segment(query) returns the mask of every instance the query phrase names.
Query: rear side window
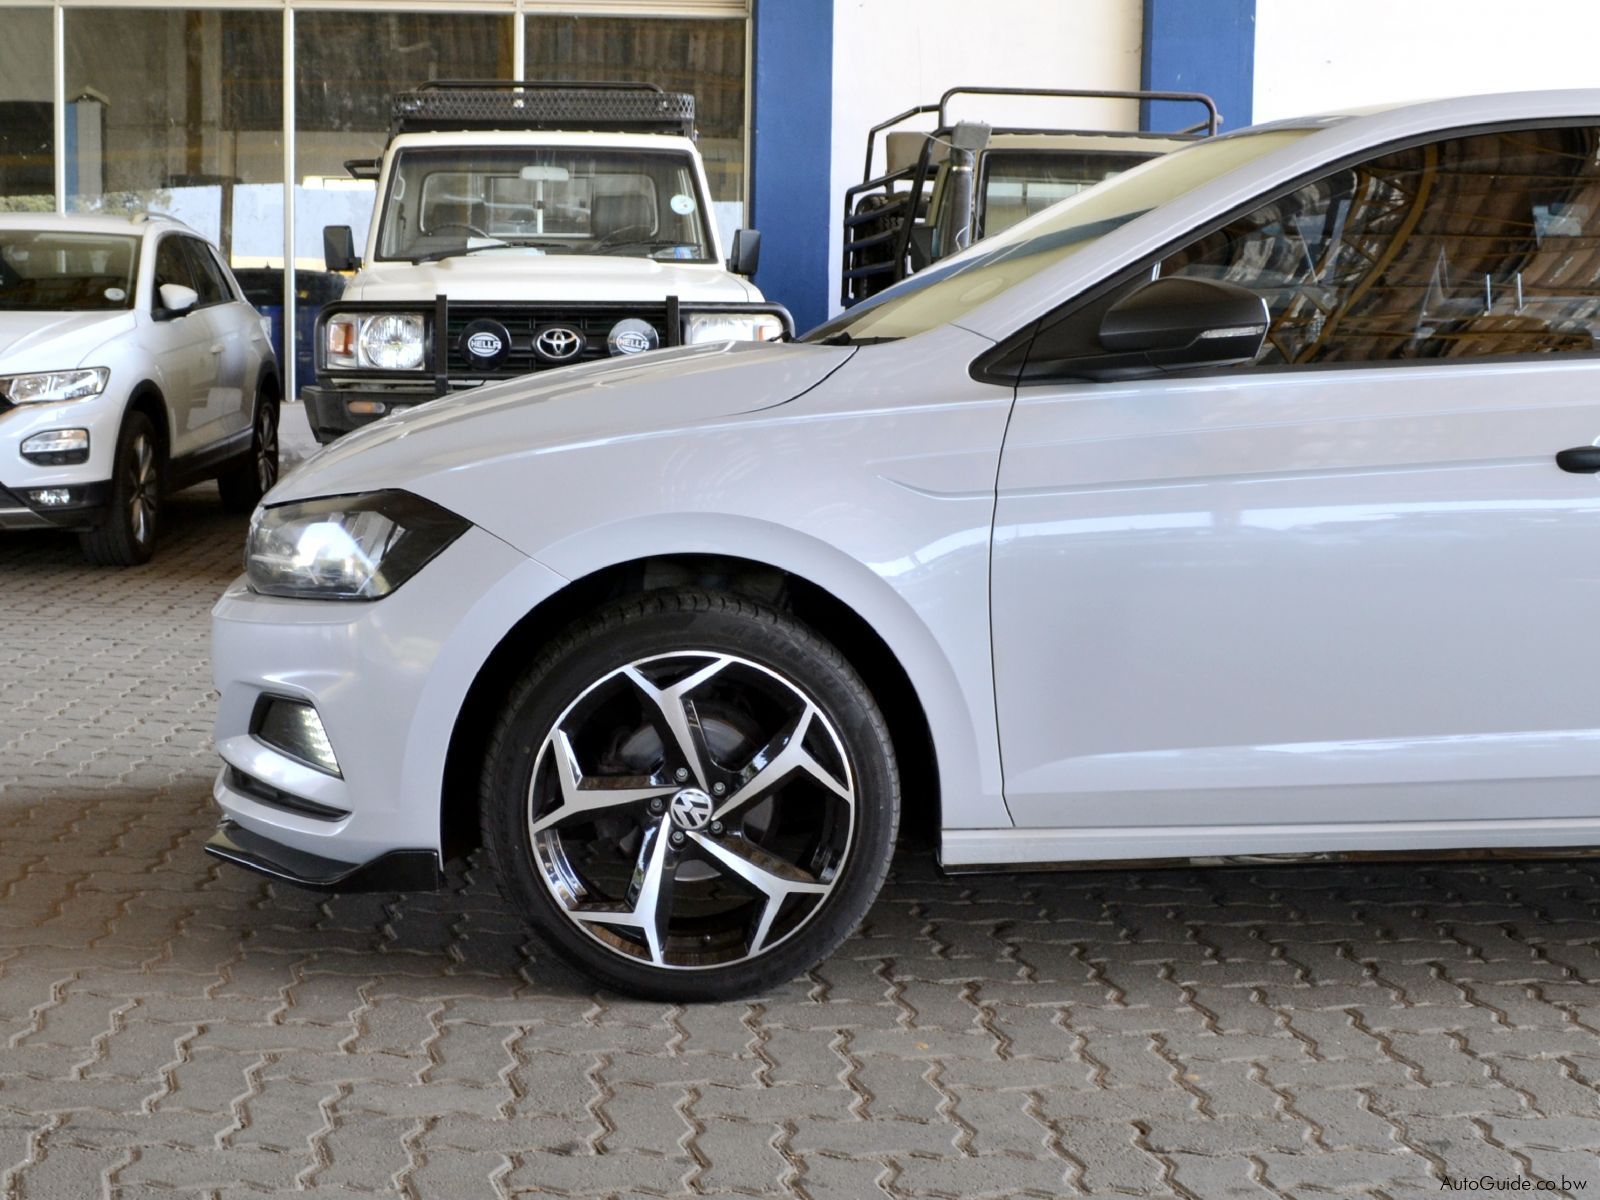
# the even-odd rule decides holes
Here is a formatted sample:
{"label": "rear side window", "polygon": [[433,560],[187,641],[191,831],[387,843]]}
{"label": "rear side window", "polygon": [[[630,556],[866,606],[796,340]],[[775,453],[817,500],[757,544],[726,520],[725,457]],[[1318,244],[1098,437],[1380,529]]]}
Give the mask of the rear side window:
{"label": "rear side window", "polygon": [[198,281],[194,285],[200,296],[199,305],[223,303],[232,300],[232,294],[219,265],[207,245],[195,238],[181,238],[191,260],[193,277]]}
{"label": "rear side window", "polygon": [[1600,131],[1585,126],[1473,134],[1395,151],[1330,175],[1263,205],[1162,260],[1159,274],[1227,280],[1259,292],[1268,302],[1272,325],[1259,363],[1268,365],[1462,358],[1593,350],[1600,325]]}

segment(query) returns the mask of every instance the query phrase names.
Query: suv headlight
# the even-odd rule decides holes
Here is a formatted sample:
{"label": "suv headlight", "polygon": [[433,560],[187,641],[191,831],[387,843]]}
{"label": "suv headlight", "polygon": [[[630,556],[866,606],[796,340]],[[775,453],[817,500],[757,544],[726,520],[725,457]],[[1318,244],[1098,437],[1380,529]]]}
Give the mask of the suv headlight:
{"label": "suv headlight", "polygon": [[733,340],[742,341],[768,341],[781,337],[785,330],[782,318],[770,313],[757,313],[749,314],[718,312],[691,312],[684,314],[684,344],[689,345]]}
{"label": "suv headlight", "polygon": [[471,527],[468,521],[432,503],[404,491],[382,491],[357,495],[333,497],[258,508],[252,518],[247,547],[247,576],[251,590],[263,595],[330,600],[374,600],[394,591]]}
{"label": "suv headlight", "polygon": [[421,313],[384,312],[367,314],[338,313],[324,323],[325,365],[332,368],[419,371],[425,367],[425,317]]}
{"label": "suv headlight", "polygon": [[14,404],[60,402],[93,397],[104,391],[110,372],[105,368],[88,368],[64,371],[24,374],[0,378],[0,394]]}

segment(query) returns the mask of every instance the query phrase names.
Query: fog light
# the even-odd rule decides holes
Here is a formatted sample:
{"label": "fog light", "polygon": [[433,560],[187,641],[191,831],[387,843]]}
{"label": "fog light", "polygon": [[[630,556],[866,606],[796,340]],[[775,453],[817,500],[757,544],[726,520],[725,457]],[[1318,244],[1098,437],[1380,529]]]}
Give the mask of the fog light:
{"label": "fog light", "polygon": [[279,697],[265,696],[258,703],[251,731],[258,740],[272,748],[328,774],[341,776],[341,771],[320,718],[311,704]]}
{"label": "fog light", "polygon": [[25,459],[37,465],[50,466],[74,465],[86,462],[89,452],[89,433],[87,429],[69,428],[48,431],[31,436],[21,443],[20,452]]}
{"label": "fog light", "polygon": [[71,503],[73,499],[73,489],[62,487],[58,488],[35,489],[28,492],[28,497],[31,503],[43,507],[60,507]]}
{"label": "fog light", "polygon": [[347,403],[348,411],[353,414],[362,415],[382,415],[388,410],[388,405],[383,402],[364,400],[354,400]]}

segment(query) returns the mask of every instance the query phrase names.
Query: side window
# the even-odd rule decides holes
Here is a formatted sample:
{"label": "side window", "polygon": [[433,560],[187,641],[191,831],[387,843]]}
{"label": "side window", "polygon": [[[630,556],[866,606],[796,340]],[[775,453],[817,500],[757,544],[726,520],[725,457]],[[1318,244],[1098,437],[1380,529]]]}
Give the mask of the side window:
{"label": "side window", "polygon": [[166,284],[174,284],[199,290],[194,280],[190,262],[181,245],[182,239],[176,236],[162,237],[158,244],[154,267],[153,285],[155,292],[152,301],[152,308],[161,308],[160,287]]}
{"label": "side window", "polygon": [[191,261],[193,277],[197,280],[194,285],[200,296],[198,304],[202,306],[226,302],[232,299],[231,292],[222,275],[221,270],[205,243],[193,238],[183,237],[182,241]]}
{"label": "side window", "polygon": [[1593,350],[1600,321],[1600,129],[1554,128],[1475,134],[1397,151],[1330,175],[1263,206],[1165,258],[1158,274],[1227,280],[1255,290],[1267,300],[1272,322],[1259,363],[1373,362]]}

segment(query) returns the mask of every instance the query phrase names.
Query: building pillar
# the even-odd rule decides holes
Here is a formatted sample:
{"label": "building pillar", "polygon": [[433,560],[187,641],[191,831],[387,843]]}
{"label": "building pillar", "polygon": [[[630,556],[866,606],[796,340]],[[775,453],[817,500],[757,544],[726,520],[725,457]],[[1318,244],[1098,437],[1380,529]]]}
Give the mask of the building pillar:
{"label": "building pillar", "polygon": [[[1252,122],[1256,0],[1143,0],[1142,88],[1149,90],[1198,91],[1211,95],[1219,108],[1222,129],[1238,129]],[[1148,130],[1171,130],[1194,123],[1197,106],[1155,102],[1142,105],[1141,127]]]}
{"label": "building pillar", "polygon": [[831,186],[833,0],[755,0],[753,18],[751,153],[751,221],[762,234],[761,263],[755,280],[767,298],[789,307],[799,332],[823,322],[828,312],[829,244],[834,208]]}

